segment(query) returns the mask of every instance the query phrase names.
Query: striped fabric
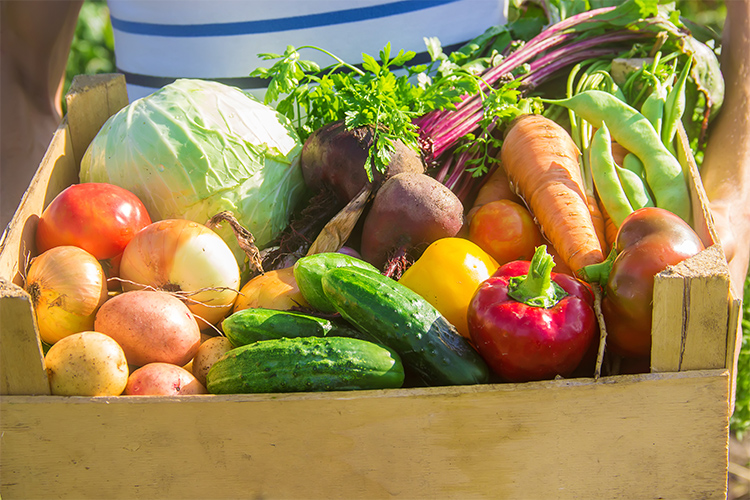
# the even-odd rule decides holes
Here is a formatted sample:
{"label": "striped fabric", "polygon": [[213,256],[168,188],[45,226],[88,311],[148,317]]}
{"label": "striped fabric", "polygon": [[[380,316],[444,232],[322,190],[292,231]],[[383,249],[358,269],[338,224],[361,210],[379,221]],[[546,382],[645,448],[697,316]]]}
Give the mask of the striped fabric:
{"label": "striped fabric", "polygon": [[[361,63],[362,52],[375,56],[390,41],[393,53],[401,49],[418,52],[417,62],[429,62],[424,37],[438,37],[446,52],[459,47],[491,26],[506,22],[505,0],[180,0],[108,0],[115,39],[115,54],[118,71],[125,73],[130,101],[144,96],[180,77],[211,79],[242,88],[262,98],[267,81],[247,76],[258,66],[268,67],[272,63],[258,59],[258,53],[283,53],[287,46],[314,45],[323,48],[352,63]],[[300,51],[303,58],[314,60],[324,67],[334,61],[315,50]]]}

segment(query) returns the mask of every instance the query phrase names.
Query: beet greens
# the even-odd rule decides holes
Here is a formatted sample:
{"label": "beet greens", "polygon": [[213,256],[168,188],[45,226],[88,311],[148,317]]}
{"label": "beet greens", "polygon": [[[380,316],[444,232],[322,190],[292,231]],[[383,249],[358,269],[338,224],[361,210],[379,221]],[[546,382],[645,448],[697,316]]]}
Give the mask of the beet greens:
{"label": "beet greens", "polygon": [[[679,21],[677,13],[668,11],[655,0],[628,0],[614,7],[605,7],[578,13],[554,23],[532,36],[526,38],[522,31],[530,25],[527,18],[492,28],[456,52],[446,55],[435,38],[425,40],[433,62],[427,65],[408,66],[415,53],[401,51],[391,60],[389,44],[380,52],[380,62],[365,54],[360,69],[317,47],[289,47],[284,55],[266,54],[260,57],[276,61],[271,69],[258,69],[253,75],[272,78],[266,99],[270,103],[284,93],[289,94],[278,103],[278,110],[293,119],[303,139],[318,127],[335,120],[345,120],[347,127],[372,126],[378,133],[365,167],[371,180],[373,167],[383,173],[393,152],[393,141],[398,139],[422,154],[431,174],[464,200],[477,188],[484,174],[493,168],[504,125],[520,113],[543,110],[542,103],[534,98],[534,92],[579,63],[623,57],[648,57],[657,51],[687,53],[697,43]],[[322,70],[314,63],[302,60],[298,51],[304,48],[319,50],[333,57],[336,63]],[[710,50],[702,67],[719,66]],[[706,108],[721,102],[705,90]],[[695,73],[696,85],[701,90],[700,74]]]}

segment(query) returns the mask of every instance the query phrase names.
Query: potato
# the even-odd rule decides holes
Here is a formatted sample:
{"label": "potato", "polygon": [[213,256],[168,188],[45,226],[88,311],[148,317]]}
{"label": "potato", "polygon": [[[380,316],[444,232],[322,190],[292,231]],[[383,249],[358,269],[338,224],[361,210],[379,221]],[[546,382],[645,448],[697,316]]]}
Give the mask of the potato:
{"label": "potato", "polygon": [[202,343],[193,359],[192,366],[192,373],[204,386],[206,383],[206,375],[213,364],[223,355],[234,347],[226,337],[222,336],[217,336],[209,339]]}
{"label": "potato", "polygon": [[67,336],[51,346],[45,357],[46,368],[52,394],[68,396],[118,396],[124,391],[128,378],[129,371],[125,355],[119,344],[109,336],[95,331],[86,331]]}
{"label": "potato", "polygon": [[124,391],[124,395],[143,395],[172,396],[202,394],[206,394],[207,390],[190,372],[179,366],[168,363],[155,362],[144,365],[131,373]]}
{"label": "potato", "polygon": [[130,365],[141,366],[154,362],[162,362],[183,366],[191,360],[200,345],[201,335],[199,326],[194,316],[183,302],[169,293],[160,291],[130,291],[111,297],[99,310],[95,319],[95,330],[109,335],[119,343]]}

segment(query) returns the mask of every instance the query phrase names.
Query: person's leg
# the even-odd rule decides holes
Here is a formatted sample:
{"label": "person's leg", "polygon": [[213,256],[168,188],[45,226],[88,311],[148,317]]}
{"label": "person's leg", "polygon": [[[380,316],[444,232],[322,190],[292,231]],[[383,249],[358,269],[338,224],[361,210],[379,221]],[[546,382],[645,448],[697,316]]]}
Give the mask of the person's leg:
{"label": "person's leg", "polygon": [[720,241],[728,259],[734,292],[741,298],[750,256],[750,0],[733,0],[726,2],[727,14],[723,35],[721,63],[726,87],[725,99],[716,121],[712,126],[701,170],[702,180],[708,196]]}
{"label": "person's leg", "polygon": [[31,180],[61,118],[61,94],[70,47],[73,38],[82,0],[56,0],[48,1],[26,0],[3,0],[0,4],[0,47],[2,51],[0,62],[0,231],[5,229]]}

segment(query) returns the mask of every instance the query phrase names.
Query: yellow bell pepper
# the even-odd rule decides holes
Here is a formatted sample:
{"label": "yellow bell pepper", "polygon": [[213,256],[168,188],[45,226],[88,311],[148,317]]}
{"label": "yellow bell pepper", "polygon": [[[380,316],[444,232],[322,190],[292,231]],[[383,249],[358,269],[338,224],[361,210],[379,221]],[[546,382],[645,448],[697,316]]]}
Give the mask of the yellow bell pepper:
{"label": "yellow bell pepper", "polygon": [[421,296],[436,308],[448,321],[454,325],[462,336],[470,338],[467,320],[467,310],[472,297],[479,285],[493,274],[499,266],[496,260],[474,243],[465,238],[449,237],[435,241],[424,252],[403,274],[399,282]]}

